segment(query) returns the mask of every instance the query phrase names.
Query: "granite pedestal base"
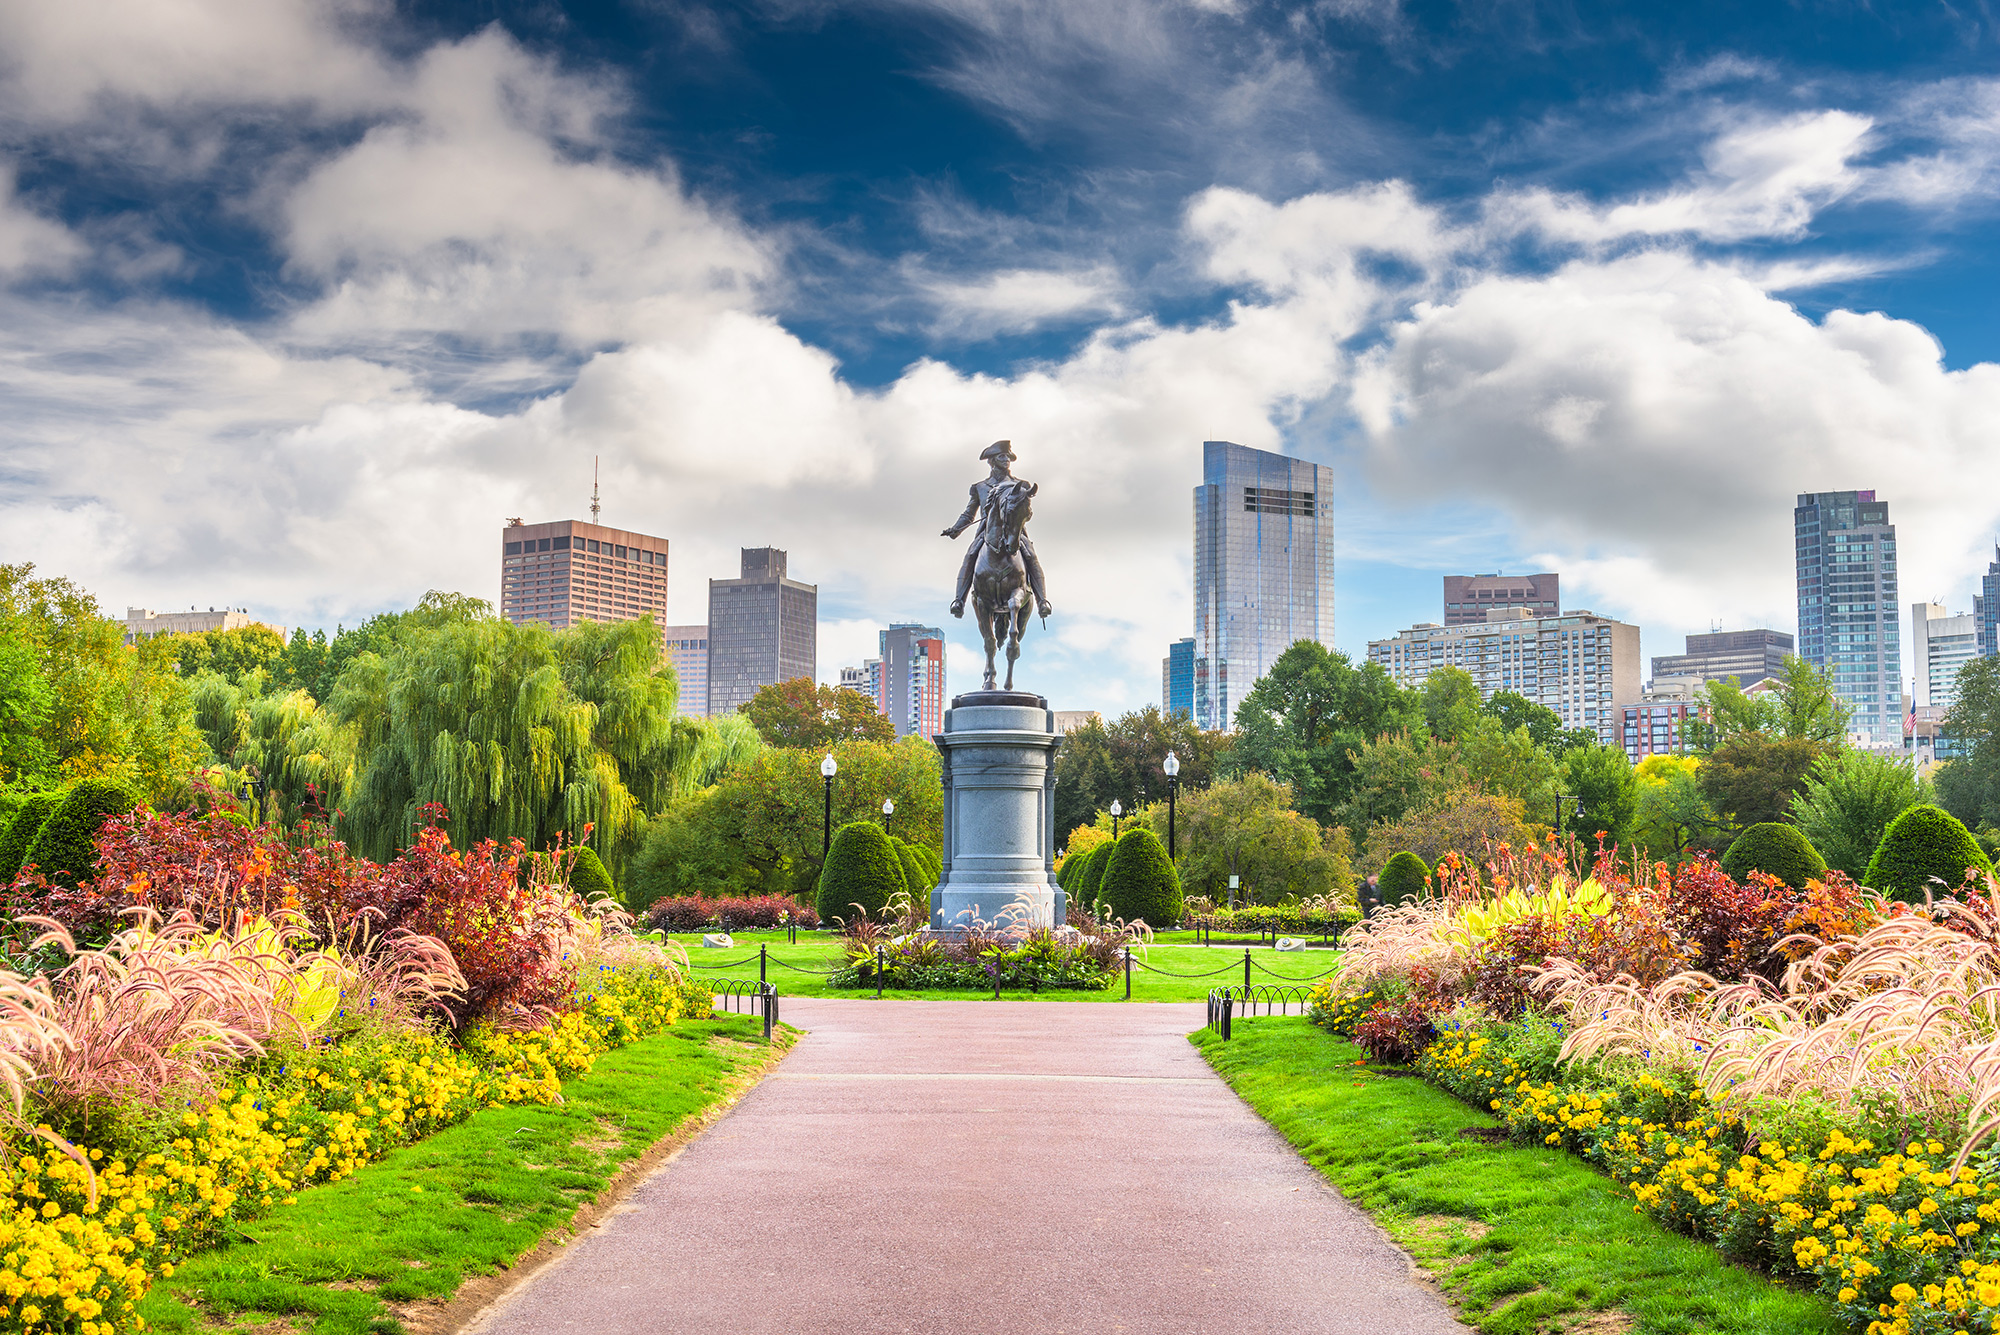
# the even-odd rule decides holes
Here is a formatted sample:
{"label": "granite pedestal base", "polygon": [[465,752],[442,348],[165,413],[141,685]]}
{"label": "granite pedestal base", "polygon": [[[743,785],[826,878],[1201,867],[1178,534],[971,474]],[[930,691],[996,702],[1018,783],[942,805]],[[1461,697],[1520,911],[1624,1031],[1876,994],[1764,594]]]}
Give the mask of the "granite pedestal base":
{"label": "granite pedestal base", "polygon": [[980,691],[956,697],[944,717],[944,732],[934,738],[942,760],[944,823],[941,879],[931,896],[931,929],[943,932],[961,930],[976,920],[1001,927],[1060,927],[1065,919],[1063,893],[1054,883],[1053,762],[1060,740],[1045,698],[1026,692]]}

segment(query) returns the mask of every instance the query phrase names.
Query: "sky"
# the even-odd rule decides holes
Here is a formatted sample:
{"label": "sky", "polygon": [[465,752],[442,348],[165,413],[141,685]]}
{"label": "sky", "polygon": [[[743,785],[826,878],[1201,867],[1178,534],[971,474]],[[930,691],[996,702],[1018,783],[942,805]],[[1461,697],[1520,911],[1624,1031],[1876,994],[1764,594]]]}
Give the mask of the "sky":
{"label": "sky", "polygon": [[739,547],[777,545],[820,591],[820,676],[862,661],[890,620],[947,626],[953,691],[976,687],[975,633],[945,613],[961,548],[943,540],[991,439],[1013,440],[1057,614],[1028,633],[1019,681],[1062,707],[1120,712],[1157,701],[1167,644],[1192,632],[1191,501],[1205,438],[1289,452],[1335,471],[1339,649],[1439,618],[1442,574],[1558,570],[1566,603],[1639,623],[1648,656],[1712,626],[1793,628],[1790,513],[1798,491],[1875,489],[1900,527],[1903,597],[1967,610],[2000,528],[2000,23],[1987,3],[1614,4],[1373,0],[746,0],[742,3],[312,0],[0,0],[0,558],[79,581],[109,609],[241,605],[273,623],[334,628],[446,588],[497,600],[499,526],[586,515],[595,460],[607,523],[670,539],[669,621],[704,620],[707,578],[734,576]]}

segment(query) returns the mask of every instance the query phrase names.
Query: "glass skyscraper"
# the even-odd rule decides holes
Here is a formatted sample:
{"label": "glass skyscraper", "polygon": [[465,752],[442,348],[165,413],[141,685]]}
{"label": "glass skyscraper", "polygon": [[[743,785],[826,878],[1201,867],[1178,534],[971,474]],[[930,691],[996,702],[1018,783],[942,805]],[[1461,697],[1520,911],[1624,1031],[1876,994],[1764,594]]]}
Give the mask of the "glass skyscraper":
{"label": "glass skyscraper", "polygon": [[1257,680],[1290,644],[1304,638],[1332,646],[1334,635],[1334,530],[1331,470],[1308,462],[1223,441],[1204,443],[1204,483],[1194,490],[1195,610],[1193,710],[1196,723],[1206,729],[1230,728],[1238,705]]}
{"label": "glass skyscraper", "polygon": [[1873,748],[1900,747],[1902,739],[1898,580],[1895,529],[1889,520],[1887,502],[1878,501],[1873,490],[1799,494],[1795,511],[1798,629],[1798,656],[1831,675],[1836,694],[1850,706],[1849,732]]}
{"label": "glass skyscraper", "polygon": [[1162,662],[1162,709],[1168,717],[1177,716],[1192,719],[1194,711],[1194,675],[1195,641],[1193,637],[1187,637],[1170,645],[1169,654]]}
{"label": "glass skyscraper", "polygon": [[1996,544],[1996,556],[1981,579],[1981,591],[1974,599],[1974,613],[1979,653],[1984,656],[2000,655],[2000,544]]}

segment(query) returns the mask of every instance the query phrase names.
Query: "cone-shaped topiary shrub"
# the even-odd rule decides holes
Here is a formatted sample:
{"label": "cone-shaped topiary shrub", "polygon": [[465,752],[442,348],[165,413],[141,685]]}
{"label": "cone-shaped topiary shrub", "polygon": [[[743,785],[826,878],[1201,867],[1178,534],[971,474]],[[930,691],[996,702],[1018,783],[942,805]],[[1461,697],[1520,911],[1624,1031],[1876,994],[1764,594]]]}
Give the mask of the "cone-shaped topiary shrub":
{"label": "cone-shaped topiary shrub", "polygon": [[1092,848],[1079,868],[1074,886],[1065,888],[1082,904],[1093,905],[1099,900],[1103,877],[1115,844],[1107,841]]}
{"label": "cone-shaped topiary shrub", "polygon": [[1990,873],[1992,866],[1964,824],[1937,806],[1922,804],[1910,807],[1890,823],[1865,872],[1862,883],[1871,888],[1909,902],[1923,902],[1927,891],[1935,895],[1959,892],[1968,867]]}
{"label": "cone-shaped topiary shrub", "polygon": [[583,898],[586,903],[605,897],[614,896],[613,880],[592,847],[584,846],[578,850],[576,859],[571,869],[569,882],[571,890]]}
{"label": "cone-shaped topiary shrub", "polygon": [[105,818],[130,812],[141,803],[137,792],[119,780],[87,779],[74,784],[43,823],[23,861],[32,862],[49,882],[77,886],[89,881],[95,872],[97,856],[93,839]]}
{"label": "cone-shaped topiary shrub", "polygon": [[1409,851],[1402,851],[1391,856],[1378,874],[1378,888],[1383,905],[1387,906],[1416,901],[1424,893],[1431,871],[1419,855]]}
{"label": "cone-shaped topiary shrub", "polygon": [[1142,920],[1156,930],[1170,929],[1177,925],[1182,914],[1183,898],[1180,882],[1160,840],[1149,828],[1142,826],[1125,833],[1111,846],[1097,897],[1108,903],[1114,916],[1129,922]]}
{"label": "cone-shaped topiary shrub", "polygon": [[0,883],[10,882],[18,873],[35,838],[46,819],[62,801],[64,794],[60,790],[29,795],[0,835]]}
{"label": "cone-shaped topiary shrub", "polygon": [[1807,881],[1823,877],[1827,869],[1826,861],[1795,826],[1778,822],[1765,822],[1750,826],[1730,845],[1721,862],[1722,869],[1738,882],[1744,881],[1751,871],[1763,871],[1795,889],[1804,889]]}
{"label": "cone-shaped topiary shrub", "polygon": [[916,851],[899,839],[895,839],[894,848],[903,872],[909,890],[912,895],[920,895],[929,889],[932,883],[928,877],[927,870],[917,855]]}
{"label": "cone-shaped topiary shrub", "polygon": [[822,921],[854,918],[857,904],[869,918],[878,915],[890,897],[909,888],[894,846],[879,824],[872,821],[858,821],[841,827],[835,834],[817,885],[816,906]]}

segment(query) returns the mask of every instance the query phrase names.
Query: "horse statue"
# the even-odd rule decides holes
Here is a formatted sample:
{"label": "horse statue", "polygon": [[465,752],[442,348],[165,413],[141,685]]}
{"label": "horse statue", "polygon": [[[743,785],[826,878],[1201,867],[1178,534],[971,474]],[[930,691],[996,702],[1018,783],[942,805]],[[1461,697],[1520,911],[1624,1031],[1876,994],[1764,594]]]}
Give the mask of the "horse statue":
{"label": "horse statue", "polygon": [[984,689],[995,690],[997,649],[1004,638],[1007,669],[1004,690],[1013,690],[1014,668],[1033,607],[1032,591],[1022,548],[1025,524],[1031,516],[1031,500],[1037,491],[1037,484],[1016,480],[992,494],[973,572],[971,596],[985,651]]}

